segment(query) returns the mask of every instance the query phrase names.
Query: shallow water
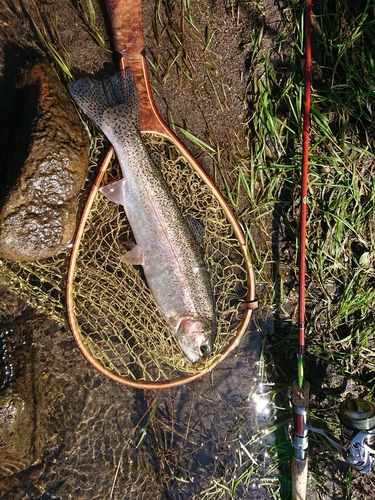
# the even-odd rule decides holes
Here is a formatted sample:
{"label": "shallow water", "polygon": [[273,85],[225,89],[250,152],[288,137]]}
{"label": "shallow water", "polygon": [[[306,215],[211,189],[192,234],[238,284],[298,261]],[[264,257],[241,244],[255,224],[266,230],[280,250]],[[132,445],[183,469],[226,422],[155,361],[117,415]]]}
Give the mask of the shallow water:
{"label": "shallow water", "polygon": [[[266,396],[267,388],[261,357],[263,334],[260,330],[253,328],[235,352],[209,375],[188,385],[164,391],[146,391],[127,388],[109,380],[95,370],[84,360],[69,333],[48,320],[40,319],[33,323],[33,341],[40,358],[41,383],[46,409],[46,442],[40,462],[24,471],[0,481],[0,496],[4,499],[104,499],[143,498],[168,499],[204,498],[203,491],[216,492],[215,498],[229,498],[226,488],[233,489],[239,476],[248,477],[248,485],[242,480],[232,498],[269,498],[269,490],[261,484],[274,478],[267,477],[270,461],[268,450],[274,439],[265,432],[274,421],[274,414]],[[30,320],[25,320],[25,328],[30,328]]]}

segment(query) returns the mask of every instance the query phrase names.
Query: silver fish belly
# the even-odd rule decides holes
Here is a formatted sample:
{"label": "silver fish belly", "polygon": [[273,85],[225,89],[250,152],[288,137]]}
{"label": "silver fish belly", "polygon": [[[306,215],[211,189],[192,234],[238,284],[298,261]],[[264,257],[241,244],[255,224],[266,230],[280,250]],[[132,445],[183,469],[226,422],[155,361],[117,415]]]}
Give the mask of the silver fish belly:
{"label": "silver fish belly", "polygon": [[195,239],[158,167],[150,157],[145,148],[139,130],[139,103],[138,94],[130,68],[102,81],[89,79],[81,79],[69,85],[69,89],[76,102],[104,133],[113,145],[124,176],[121,180],[101,188],[101,192],[113,202],[123,205],[136,241],[135,247],[124,255],[121,259],[129,264],[142,264],[148,286],[171,327],[183,352],[192,363],[211,353],[216,327],[216,318],[214,300],[209,275],[203,260],[202,253]]}

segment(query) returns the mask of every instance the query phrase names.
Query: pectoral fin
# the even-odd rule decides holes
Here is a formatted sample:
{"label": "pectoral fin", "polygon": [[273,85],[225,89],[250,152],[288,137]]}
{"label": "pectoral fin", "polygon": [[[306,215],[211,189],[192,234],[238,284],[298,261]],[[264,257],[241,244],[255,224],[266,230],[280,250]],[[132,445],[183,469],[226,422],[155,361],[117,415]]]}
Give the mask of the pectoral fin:
{"label": "pectoral fin", "polygon": [[143,265],[143,256],[140,247],[136,244],[130,251],[125,254],[121,256],[121,261],[122,261],[127,264],[138,265]]}
{"label": "pectoral fin", "polygon": [[124,205],[125,195],[125,179],[121,179],[121,180],[108,184],[100,188],[99,191],[111,201],[115,203],[120,205]]}

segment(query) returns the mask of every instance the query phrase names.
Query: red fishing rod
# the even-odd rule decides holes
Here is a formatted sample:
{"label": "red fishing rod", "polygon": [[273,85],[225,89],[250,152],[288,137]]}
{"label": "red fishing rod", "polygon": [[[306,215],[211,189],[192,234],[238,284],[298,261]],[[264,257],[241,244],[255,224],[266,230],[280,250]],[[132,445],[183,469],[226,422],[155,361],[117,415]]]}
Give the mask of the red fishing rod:
{"label": "red fishing rod", "polygon": [[304,77],[304,97],[302,159],[301,186],[300,211],[299,252],[299,290],[298,313],[298,380],[293,383],[292,397],[294,433],[293,438],[294,455],[292,459],[292,499],[302,500],[306,498],[307,472],[307,463],[306,450],[308,445],[307,414],[309,403],[309,384],[304,379],[305,337],[305,286],[306,264],[306,234],[307,212],[308,170],[310,134],[310,106],[311,84],[311,34],[312,0],[307,0],[305,16],[305,39],[304,50],[305,54]]}
{"label": "red fishing rod", "polygon": [[301,178],[300,220],[299,245],[299,300],[298,309],[299,313],[298,320],[298,352],[299,366],[298,381],[301,388],[303,381],[303,367],[305,344],[305,285],[306,263],[306,233],[307,211],[308,170],[309,154],[310,132],[310,111],[311,89],[311,30],[312,0],[307,0],[306,14],[305,43],[305,64],[304,87],[304,104],[303,127],[302,173]]}
{"label": "red fishing rod", "polygon": [[310,131],[311,62],[311,36],[312,0],[307,0],[305,16],[305,38],[304,101],[303,124],[303,139],[301,185],[300,213],[299,252],[299,290],[298,313],[298,376],[292,387],[293,421],[294,428],[293,439],[294,455],[292,459],[292,500],[306,500],[307,474],[308,469],[306,452],[308,445],[308,431],[321,434],[340,454],[342,459],[358,471],[364,473],[370,473],[375,456],[375,406],[366,400],[348,395],[347,399],[340,404],[339,413],[339,418],[341,426],[341,439],[339,440],[323,429],[313,426],[307,422],[307,415],[309,404],[309,384],[304,379],[305,337],[305,286],[306,264],[306,237],[308,174]]}

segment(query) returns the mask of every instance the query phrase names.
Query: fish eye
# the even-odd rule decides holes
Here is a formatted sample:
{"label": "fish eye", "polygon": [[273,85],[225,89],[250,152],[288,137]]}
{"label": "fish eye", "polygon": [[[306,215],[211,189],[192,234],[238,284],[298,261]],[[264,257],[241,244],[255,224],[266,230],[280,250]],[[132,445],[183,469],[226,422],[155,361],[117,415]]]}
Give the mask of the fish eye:
{"label": "fish eye", "polygon": [[202,344],[200,347],[200,351],[203,357],[207,356],[211,351],[211,349],[209,345],[207,344]]}

